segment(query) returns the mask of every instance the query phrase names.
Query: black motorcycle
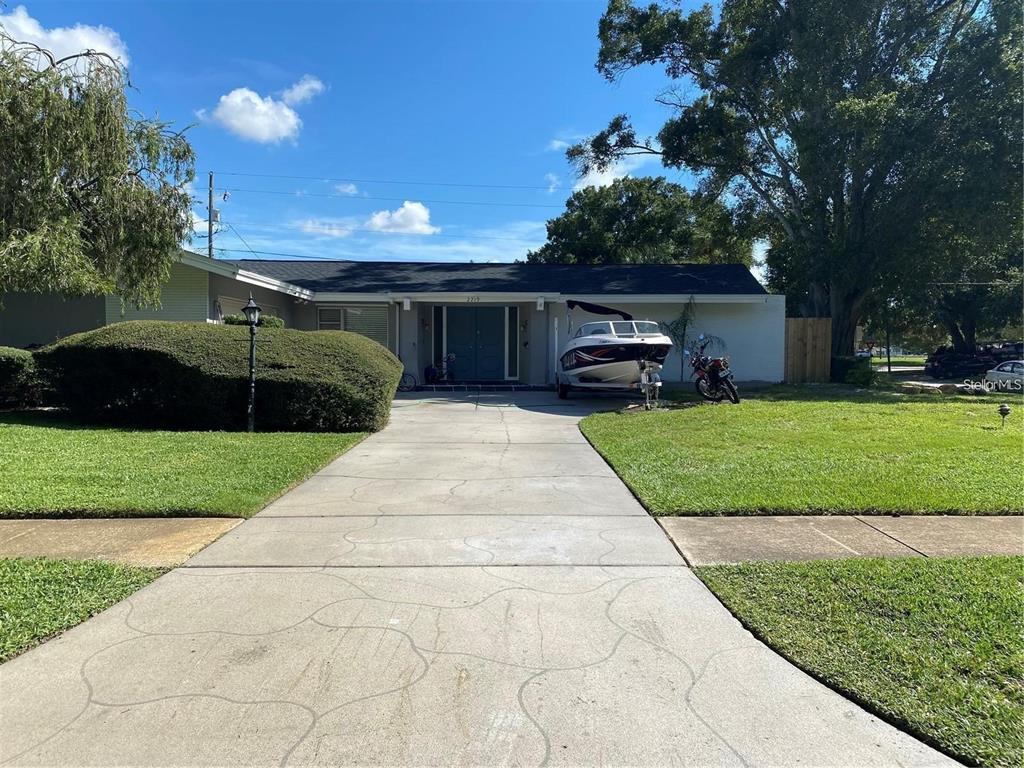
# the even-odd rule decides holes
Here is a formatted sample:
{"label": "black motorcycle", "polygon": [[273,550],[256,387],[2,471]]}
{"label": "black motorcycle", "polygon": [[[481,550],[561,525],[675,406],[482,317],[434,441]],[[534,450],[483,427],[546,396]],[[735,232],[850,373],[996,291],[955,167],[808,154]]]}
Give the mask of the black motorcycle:
{"label": "black motorcycle", "polygon": [[707,400],[718,403],[727,397],[733,404],[738,404],[740,399],[727,358],[714,358],[703,354],[711,339],[705,339],[702,334],[699,338],[700,343],[698,349],[690,358],[690,364],[693,369],[692,376],[696,377],[695,386],[698,393]]}

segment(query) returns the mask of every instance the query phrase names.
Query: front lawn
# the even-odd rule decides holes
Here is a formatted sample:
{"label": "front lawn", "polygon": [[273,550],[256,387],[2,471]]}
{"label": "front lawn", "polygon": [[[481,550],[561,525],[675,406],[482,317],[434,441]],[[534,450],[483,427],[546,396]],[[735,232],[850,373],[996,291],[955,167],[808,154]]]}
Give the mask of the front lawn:
{"label": "front lawn", "polygon": [[1018,766],[1024,746],[1024,656],[1022,649],[1024,614],[1022,609],[1024,557],[987,557],[981,558],[864,560],[831,560],[802,563],[757,563],[697,568],[698,575],[749,629],[788,659],[872,711],[939,748],[971,764]]}
{"label": "front lawn", "polygon": [[54,560],[49,559],[0,559],[0,663],[104,610],[147,584],[163,572],[159,569],[132,567],[97,561]]}
{"label": "front lawn", "polygon": [[0,414],[0,517],[63,516],[117,517],[122,516],[248,516],[366,436],[362,433],[282,433],[182,432],[91,427],[62,422],[44,414]]}
{"label": "front lawn", "polygon": [[[924,355],[904,355],[900,356],[894,355],[891,360],[893,366],[924,366],[926,358]],[[888,362],[886,356],[880,357],[872,357],[871,361],[873,365],[883,367],[887,366]]]}
{"label": "front lawn", "polygon": [[738,405],[701,405],[649,412],[595,414],[581,421],[582,431],[652,513],[662,515],[917,513],[971,514],[1021,513],[1024,508],[1024,485],[1019,481],[1024,467],[1024,408],[1019,397],[1010,402],[1015,411],[1001,429],[996,402],[987,398],[919,396],[873,390],[861,392],[826,386],[780,387],[746,398]]}

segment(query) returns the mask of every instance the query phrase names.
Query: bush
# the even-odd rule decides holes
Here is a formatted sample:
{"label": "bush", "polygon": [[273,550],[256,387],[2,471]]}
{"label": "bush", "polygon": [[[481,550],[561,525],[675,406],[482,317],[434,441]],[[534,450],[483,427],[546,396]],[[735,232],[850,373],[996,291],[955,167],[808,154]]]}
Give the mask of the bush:
{"label": "bush", "polygon": [[[262,328],[285,328],[284,320],[276,316],[261,314],[257,327]],[[223,323],[227,325],[239,325],[248,326],[248,322],[243,314],[238,313],[227,315],[223,317]]]}
{"label": "bush", "polygon": [[36,399],[36,384],[35,363],[32,353],[22,349],[0,346],[0,406],[11,407],[20,407],[33,404]]}
{"label": "bush", "polygon": [[[36,352],[38,368],[50,379],[57,403],[82,416],[135,424],[200,429],[244,429],[248,391],[249,330],[244,327],[214,324],[137,321],[115,324],[65,338]],[[313,332],[269,328],[257,335],[256,426],[263,431],[354,431],[377,430],[385,426],[402,369],[398,359],[378,343],[357,334],[335,331]]]}
{"label": "bush", "polygon": [[831,368],[830,375],[832,381],[859,387],[870,387],[875,379],[875,372],[872,367],[870,358],[848,357],[833,357],[831,361]]}

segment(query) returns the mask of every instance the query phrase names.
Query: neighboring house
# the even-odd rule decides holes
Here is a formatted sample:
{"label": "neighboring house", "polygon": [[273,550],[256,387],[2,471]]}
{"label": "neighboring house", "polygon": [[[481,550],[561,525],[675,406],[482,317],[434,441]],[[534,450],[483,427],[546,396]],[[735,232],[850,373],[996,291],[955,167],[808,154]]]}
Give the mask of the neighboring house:
{"label": "neighboring house", "polygon": [[[704,332],[723,338],[738,379],[777,382],[784,377],[785,297],[768,294],[744,265],[568,265],[512,263],[446,263],[307,260],[217,260],[185,251],[163,290],[160,310],[125,308],[117,296],[68,298],[45,294],[6,294],[0,298],[0,345],[23,346],[47,343],[66,335],[122,320],[145,319],[218,322],[224,315],[239,311],[251,293],[265,312],[281,317],[287,327],[305,330],[349,330],[373,338],[397,354],[421,381],[424,368],[450,352],[456,355],[454,370],[458,380],[519,382],[533,385],[553,383],[556,357],[569,332],[565,300],[578,299],[626,310],[637,318],[668,322],[677,318],[691,296],[697,307],[693,333]],[[662,376],[669,381],[687,377],[679,350],[672,351]],[[595,317],[575,310],[573,326]]]}

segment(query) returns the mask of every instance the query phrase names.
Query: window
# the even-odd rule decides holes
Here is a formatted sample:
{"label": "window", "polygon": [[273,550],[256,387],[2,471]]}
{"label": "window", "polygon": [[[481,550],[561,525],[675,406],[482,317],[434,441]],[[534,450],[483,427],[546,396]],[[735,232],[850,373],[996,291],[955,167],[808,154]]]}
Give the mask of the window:
{"label": "window", "polygon": [[661,330],[658,324],[652,321],[637,321],[635,324],[637,334],[642,336],[651,335],[661,335]]}
{"label": "window", "polygon": [[613,322],[612,326],[616,335],[619,336],[634,336],[634,328],[632,322],[621,321],[619,322]]}
{"label": "window", "polygon": [[318,308],[318,328],[321,330],[343,330],[342,319],[342,310],[339,308]]}
{"label": "window", "polygon": [[[239,299],[231,297],[222,296],[218,296],[217,302],[221,309],[222,316],[232,314],[242,314],[243,307],[248,303],[248,299]],[[263,314],[282,317],[280,310],[277,306],[267,304],[257,301],[261,308]]]}
{"label": "window", "polygon": [[607,335],[611,334],[611,327],[609,323],[605,322],[597,322],[595,323],[588,323],[581,327],[581,335]]}
{"label": "window", "polygon": [[387,304],[376,305],[329,307],[318,307],[318,329],[323,330],[344,330],[366,336],[386,347],[388,346],[388,319]]}
{"label": "window", "polygon": [[1024,373],[1024,363],[1017,362],[1012,364],[1012,369],[1011,369],[1013,373],[1018,374]]}

